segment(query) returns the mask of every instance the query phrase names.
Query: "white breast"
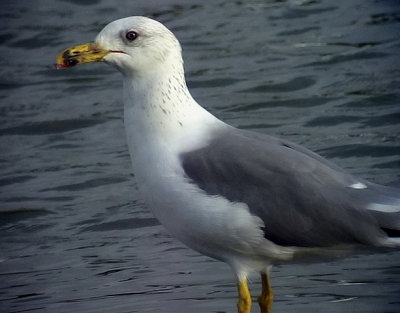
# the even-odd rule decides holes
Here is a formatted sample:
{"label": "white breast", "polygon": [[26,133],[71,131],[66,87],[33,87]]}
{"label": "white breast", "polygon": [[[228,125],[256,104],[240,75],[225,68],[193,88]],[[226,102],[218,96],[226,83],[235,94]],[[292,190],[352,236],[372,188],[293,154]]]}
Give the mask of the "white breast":
{"label": "white breast", "polygon": [[281,252],[264,238],[261,228],[263,224],[260,218],[250,215],[247,205],[243,203],[233,203],[222,197],[207,195],[195,185],[186,178],[179,159],[181,153],[198,149],[207,144],[215,130],[222,127],[229,127],[198,105],[185,88],[173,96],[166,97],[166,92],[159,88],[153,88],[150,92],[140,88],[140,82],[127,80],[124,84],[125,90],[125,124],[134,173],[145,202],[159,220],[173,235],[192,248],[210,256],[224,259],[224,251],[227,259],[232,259],[231,254],[251,254],[256,246],[259,254],[263,251],[269,255],[275,255],[281,257]]}

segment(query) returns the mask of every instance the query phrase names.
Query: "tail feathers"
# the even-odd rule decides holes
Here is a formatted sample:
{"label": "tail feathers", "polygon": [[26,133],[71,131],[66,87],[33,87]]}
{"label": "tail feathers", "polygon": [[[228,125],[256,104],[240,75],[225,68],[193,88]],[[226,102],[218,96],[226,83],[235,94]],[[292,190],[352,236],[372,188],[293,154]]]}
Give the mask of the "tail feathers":
{"label": "tail feathers", "polygon": [[394,238],[398,238],[399,240],[399,244],[400,242],[400,230],[398,229],[393,229],[382,227],[382,230],[386,233],[388,237]]}
{"label": "tail feathers", "polygon": [[391,247],[400,247],[400,237],[392,238],[391,236],[388,240],[388,245]]}
{"label": "tail feathers", "polygon": [[389,213],[377,211],[370,211],[370,212],[374,217],[378,223],[381,228],[386,232],[389,237],[400,237],[400,212],[395,212]]}
{"label": "tail feathers", "polygon": [[395,212],[387,213],[376,211],[371,211],[372,215],[374,216],[382,230],[386,233],[388,237],[396,237],[400,239],[400,212]]}
{"label": "tail feathers", "polygon": [[372,184],[367,187],[372,192],[368,195],[369,204],[367,205],[367,209],[375,218],[382,229],[390,237],[390,240],[397,241],[400,246],[400,189],[389,187]]}

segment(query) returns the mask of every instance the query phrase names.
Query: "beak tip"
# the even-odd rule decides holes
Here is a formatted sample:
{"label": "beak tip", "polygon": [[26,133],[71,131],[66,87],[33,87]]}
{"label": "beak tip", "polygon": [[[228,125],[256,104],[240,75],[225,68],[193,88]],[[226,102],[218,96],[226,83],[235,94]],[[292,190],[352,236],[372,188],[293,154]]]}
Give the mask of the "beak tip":
{"label": "beak tip", "polygon": [[111,51],[100,48],[96,43],[88,43],[86,44],[80,45],[69,48],[66,49],[59,54],[56,59],[55,68],[58,69],[70,68],[80,64],[104,61],[103,60],[104,56],[108,54]]}
{"label": "beak tip", "polygon": [[63,64],[58,63],[54,64],[54,66],[57,70],[60,69],[67,68],[68,66],[64,64]]}
{"label": "beak tip", "polygon": [[78,64],[80,62],[74,58],[69,57],[65,59],[66,58],[60,57],[58,57],[55,64],[54,65],[56,69],[61,69],[70,68]]}

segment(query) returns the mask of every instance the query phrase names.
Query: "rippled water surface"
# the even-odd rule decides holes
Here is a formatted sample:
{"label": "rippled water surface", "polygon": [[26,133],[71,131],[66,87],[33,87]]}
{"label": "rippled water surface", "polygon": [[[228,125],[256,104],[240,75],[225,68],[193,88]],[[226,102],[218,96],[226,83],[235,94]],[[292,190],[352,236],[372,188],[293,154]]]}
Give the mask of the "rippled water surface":
{"label": "rippled water surface", "polygon": [[[0,312],[236,312],[236,287],[233,274],[226,265],[197,254],[169,236],[140,200],[131,168],[123,130],[120,74],[104,64],[78,67],[67,71],[56,71],[52,65],[58,52],[68,46],[89,41],[110,21],[129,15],[146,15],[160,20],[176,33],[183,46],[188,84],[197,100],[214,114],[233,125],[284,137],[308,147],[361,177],[384,184],[400,181],[400,13],[398,1],[320,1],[302,0],[280,1],[156,1],[66,0],[4,1],[0,5],[0,148]],[[400,312],[400,251],[356,256],[327,263],[276,266],[272,272],[276,297],[274,312]],[[250,287],[258,294],[259,279],[254,279]]]}

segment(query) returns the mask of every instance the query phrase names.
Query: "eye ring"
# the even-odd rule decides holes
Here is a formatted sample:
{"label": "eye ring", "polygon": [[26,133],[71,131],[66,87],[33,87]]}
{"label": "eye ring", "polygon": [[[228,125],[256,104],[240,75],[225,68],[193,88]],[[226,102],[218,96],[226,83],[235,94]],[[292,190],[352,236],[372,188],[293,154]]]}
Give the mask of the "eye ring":
{"label": "eye ring", "polygon": [[125,35],[126,40],[130,42],[134,41],[139,35],[137,32],[133,31],[128,31]]}

